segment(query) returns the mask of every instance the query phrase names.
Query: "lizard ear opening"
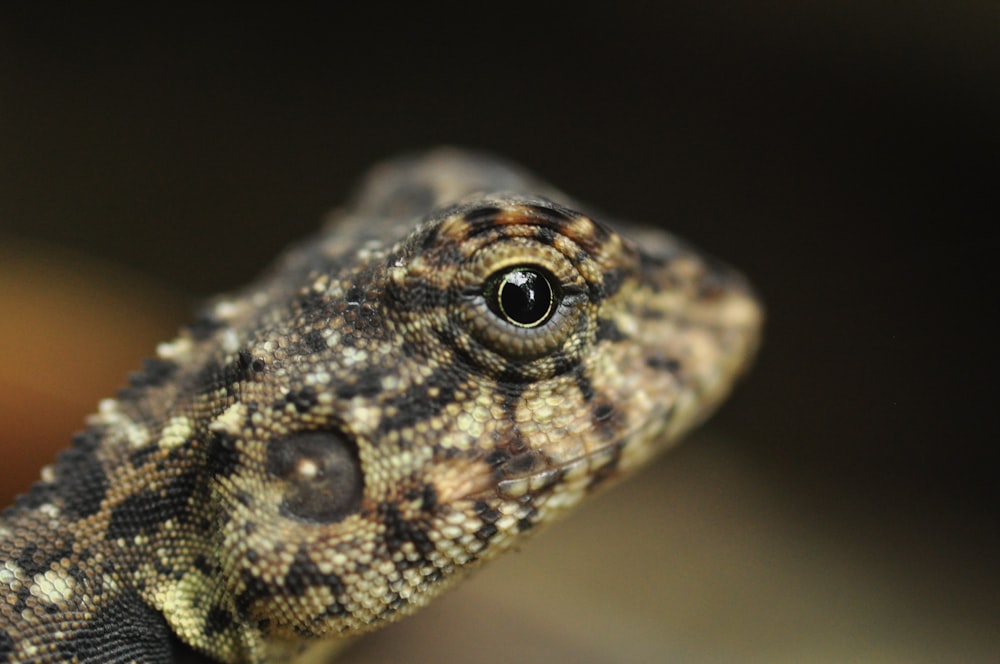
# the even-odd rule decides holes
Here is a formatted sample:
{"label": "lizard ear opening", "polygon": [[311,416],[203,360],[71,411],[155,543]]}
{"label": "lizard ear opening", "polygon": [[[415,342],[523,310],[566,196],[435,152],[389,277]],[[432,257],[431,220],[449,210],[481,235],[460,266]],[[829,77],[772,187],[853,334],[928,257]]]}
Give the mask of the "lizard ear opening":
{"label": "lizard ear opening", "polygon": [[306,522],[321,524],[336,523],[359,510],[364,492],[364,482],[356,443],[338,430],[321,430],[298,433],[270,441],[267,452],[267,469],[270,474],[284,481],[284,497],[279,508],[282,514]]}

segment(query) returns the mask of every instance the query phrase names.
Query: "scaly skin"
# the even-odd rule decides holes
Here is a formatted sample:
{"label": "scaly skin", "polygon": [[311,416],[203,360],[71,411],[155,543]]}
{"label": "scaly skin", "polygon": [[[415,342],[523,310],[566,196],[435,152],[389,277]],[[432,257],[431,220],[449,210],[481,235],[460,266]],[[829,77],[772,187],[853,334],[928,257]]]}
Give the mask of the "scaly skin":
{"label": "scaly skin", "polygon": [[174,636],[221,662],[288,662],[317,642],[333,646],[418,608],[476,565],[512,546],[609,481],[637,467],[705,417],[720,403],[757,348],[762,312],[741,276],[661,231],[626,226],[580,213],[581,205],[515,168],[479,155],[441,150],[374,168],[352,205],[336,212],[320,236],[289,250],[266,276],[235,296],[218,299],[174,341],[163,344],[116,399],[104,401],[72,446],[0,520],[0,662],[170,662]]}

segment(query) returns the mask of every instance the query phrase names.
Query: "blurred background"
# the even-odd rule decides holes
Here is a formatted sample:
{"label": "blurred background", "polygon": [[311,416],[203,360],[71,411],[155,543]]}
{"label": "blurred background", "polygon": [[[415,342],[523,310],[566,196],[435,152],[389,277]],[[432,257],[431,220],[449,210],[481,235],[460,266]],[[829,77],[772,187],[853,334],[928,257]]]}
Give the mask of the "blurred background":
{"label": "blurred background", "polygon": [[345,661],[494,662],[994,661],[1000,649],[996,418],[990,414],[995,392],[993,241],[1000,135],[1000,6],[995,2],[625,2],[611,5],[400,7],[377,4],[346,10],[173,8],[91,12],[79,5],[5,4],[0,11],[0,488],[4,504],[27,487],[88,413],[185,320],[202,297],[243,284],[286,244],[311,232],[369,164],[391,154],[446,143],[488,150],[518,161],[576,197],[620,216],[661,225],[743,269],[758,287],[770,312],[764,348],[754,371],[715,419],[675,452],[482,573],[425,612],[353,647]]}

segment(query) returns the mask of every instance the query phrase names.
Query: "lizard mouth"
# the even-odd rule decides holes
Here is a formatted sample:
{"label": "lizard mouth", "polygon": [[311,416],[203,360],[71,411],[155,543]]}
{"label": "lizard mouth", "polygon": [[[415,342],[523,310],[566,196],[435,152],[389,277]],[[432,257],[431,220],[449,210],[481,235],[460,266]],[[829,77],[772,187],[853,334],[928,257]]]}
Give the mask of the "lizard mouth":
{"label": "lizard mouth", "polygon": [[586,488],[614,475],[618,467],[624,445],[624,441],[617,444],[607,445],[565,461],[557,461],[537,450],[529,450],[511,457],[493,467],[487,475],[481,475],[476,487],[465,495],[470,499],[484,498],[488,496],[516,499],[528,495],[537,495],[551,490],[558,485],[565,485],[568,490]]}
{"label": "lizard mouth", "polygon": [[[570,460],[536,470],[532,470],[522,475],[503,479],[497,483],[496,490],[499,495],[508,498],[517,498],[527,494],[536,494],[544,492],[559,484],[587,486],[594,482],[597,477],[603,479],[611,475],[617,466],[621,451],[621,445],[609,445]],[[515,457],[510,461],[514,462],[519,457]]]}

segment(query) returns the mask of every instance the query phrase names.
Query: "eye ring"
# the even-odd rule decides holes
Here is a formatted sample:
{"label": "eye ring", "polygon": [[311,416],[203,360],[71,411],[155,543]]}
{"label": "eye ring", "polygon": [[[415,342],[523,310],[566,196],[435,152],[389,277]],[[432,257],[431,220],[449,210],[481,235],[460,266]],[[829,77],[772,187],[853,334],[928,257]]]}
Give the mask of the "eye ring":
{"label": "eye ring", "polygon": [[559,282],[550,271],[535,265],[515,265],[498,271],[489,277],[484,284],[483,296],[490,311],[506,322],[520,328],[531,329],[543,326],[552,318],[562,301],[562,294]]}
{"label": "eye ring", "polygon": [[[568,240],[538,241],[538,230],[533,227],[502,225],[497,228],[498,237],[480,237],[481,245],[474,248],[452,278],[449,290],[452,298],[447,315],[454,324],[451,335],[464,357],[507,379],[517,376],[534,379],[548,376],[570,364],[589,340],[591,292],[577,261],[580,251]],[[457,329],[467,333],[455,335]]]}

